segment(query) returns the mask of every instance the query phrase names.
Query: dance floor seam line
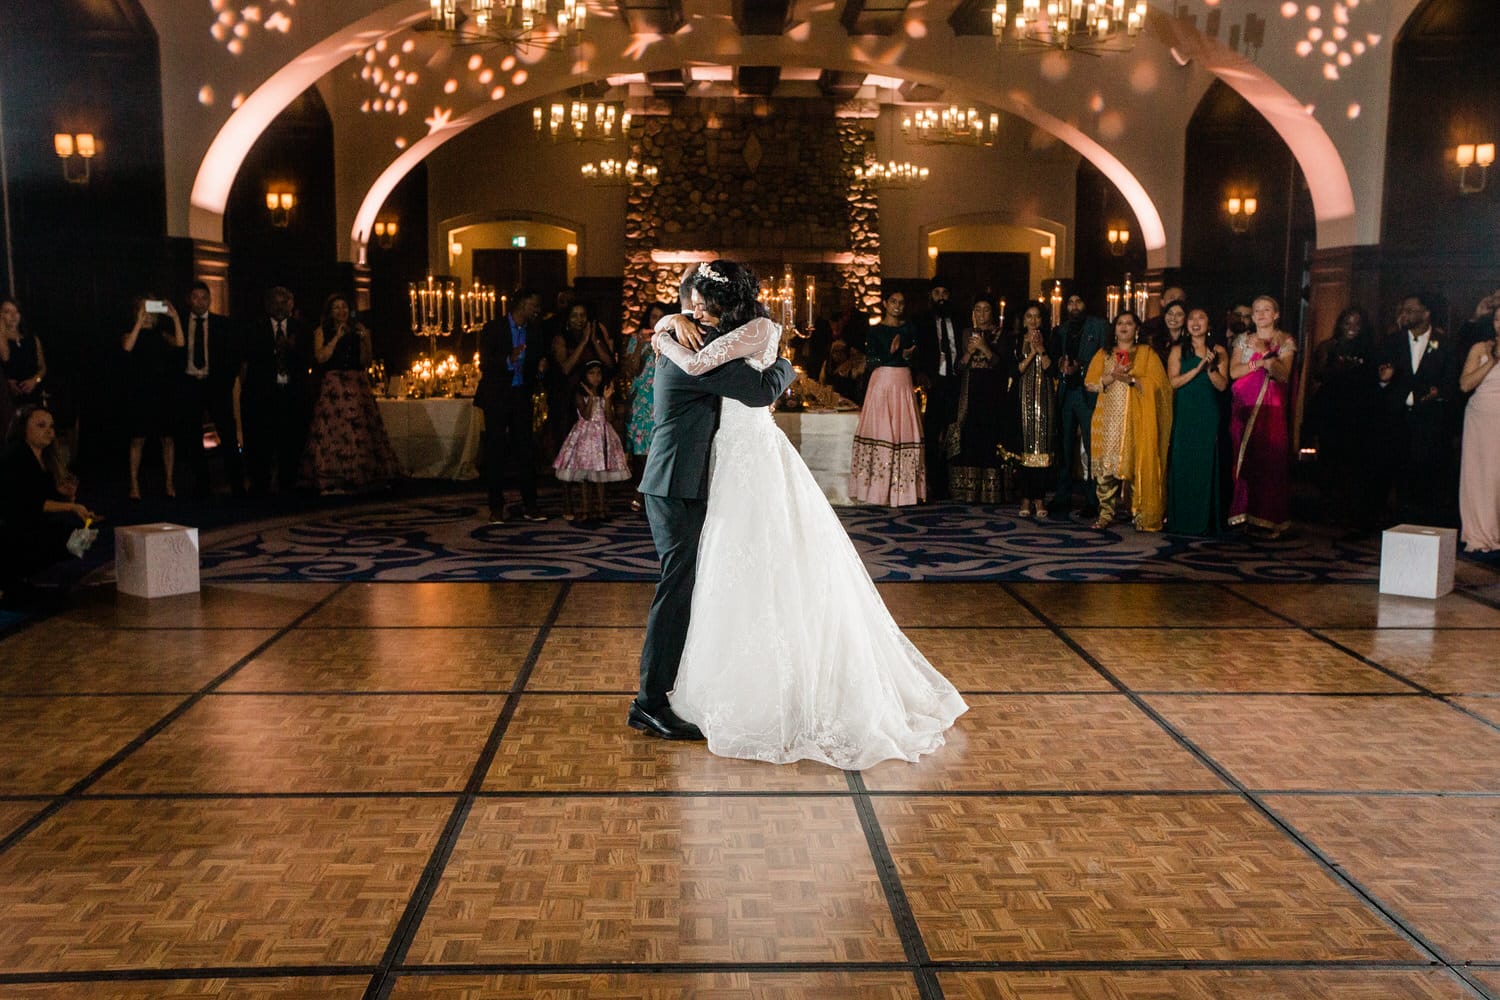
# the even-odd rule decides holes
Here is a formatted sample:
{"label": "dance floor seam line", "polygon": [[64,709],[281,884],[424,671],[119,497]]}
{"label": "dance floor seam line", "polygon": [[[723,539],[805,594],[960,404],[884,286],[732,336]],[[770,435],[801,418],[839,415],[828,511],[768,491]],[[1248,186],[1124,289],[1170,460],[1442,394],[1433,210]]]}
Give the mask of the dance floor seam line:
{"label": "dance floor seam line", "polygon": [[129,757],[219,687],[228,681],[257,657],[344,591],[350,585],[342,583],[304,610],[289,623],[277,630],[230,665],[104,761],[53,799],[49,805],[0,839],[0,856],[21,841],[70,801],[75,800]]}
{"label": "dance floor seam line", "polygon": [[[1248,787],[1236,778],[1228,768],[1221,764],[1173,725],[1153,706],[1127,687],[1120,679],[1038,607],[1016,592],[1017,588],[1003,583],[1001,587],[1027,610],[1052,627],[1056,636],[1115,687],[1167,734],[1243,798],[1248,805],[1278,828],[1337,882],[1359,898],[1391,928],[1424,954],[1449,968],[1456,964],[1347,873],[1343,868],[1334,864],[1301,833],[1261,800],[1262,793]],[[1219,588],[1232,597],[1243,599],[1226,585],[1218,584]]]}

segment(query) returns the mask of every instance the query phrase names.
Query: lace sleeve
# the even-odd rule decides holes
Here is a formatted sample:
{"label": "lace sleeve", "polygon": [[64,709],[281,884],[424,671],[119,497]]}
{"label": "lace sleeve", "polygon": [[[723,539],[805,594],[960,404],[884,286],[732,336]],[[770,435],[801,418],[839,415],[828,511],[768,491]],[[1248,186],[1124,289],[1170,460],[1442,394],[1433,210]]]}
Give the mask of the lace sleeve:
{"label": "lace sleeve", "polygon": [[714,340],[695,353],[689,351],[666,334],[658,334],[653,342],[658,351],[690,375],[701,375],[733,360],[748,359],[758,368],[762,370],[774,362],[775,349],[779,346],[781,328],[766,318],[757,318]]}

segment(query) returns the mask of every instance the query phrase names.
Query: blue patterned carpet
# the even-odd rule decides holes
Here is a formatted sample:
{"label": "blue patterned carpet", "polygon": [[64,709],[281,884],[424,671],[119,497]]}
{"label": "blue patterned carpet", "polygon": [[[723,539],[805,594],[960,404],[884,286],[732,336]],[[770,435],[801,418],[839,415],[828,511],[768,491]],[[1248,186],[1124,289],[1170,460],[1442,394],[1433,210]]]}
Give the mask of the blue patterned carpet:
{"label": "blue patterned carpet", "polygon": [[[657,569],[645,516],[623,512],[601,527],[581,528],[566,522],[486,524],[483,495],[474,493],[359,505],[214,530],[203,535],[203,578],[215,581],[456,581],[583,579],[606,581],[654,580]],[[1379,574],[1376,539],[1349,546],[1338,541],[1334,529],[1306,526],[1277,542],[1233,536],[1209,540],[1137,532],[1124,523],[1104,533],[1073,521],[1036,522],[1014,517],[1013,511],[942,503],[895,512],[876,508],[842,508],[840,517],[875,579],[886,581],[990,580],[1288,582],[1374,582]]]}

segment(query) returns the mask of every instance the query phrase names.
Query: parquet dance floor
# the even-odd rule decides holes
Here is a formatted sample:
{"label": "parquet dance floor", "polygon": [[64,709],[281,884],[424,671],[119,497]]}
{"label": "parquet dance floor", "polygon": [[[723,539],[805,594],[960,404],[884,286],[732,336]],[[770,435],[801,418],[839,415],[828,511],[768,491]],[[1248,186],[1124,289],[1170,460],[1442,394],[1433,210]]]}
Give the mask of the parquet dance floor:
{"label": "parquet dance floor", "polygon": [[1483,591],[1429,602],[1377,596],[1370,585],[1173,583],[893,583],[880,588],[909,637],[963,690],[971,706],[939,754],[850,774],[811,764],[779,767],[712,757],[701,744],[662,743],[624,727],[651,586],[638,583],[219,583],[192,597],[143,602],[91,590],[70,610],[0,639],[0,998],[622,998],[1075,1000],[1418,1000],[1500,996],[1500,610]]}

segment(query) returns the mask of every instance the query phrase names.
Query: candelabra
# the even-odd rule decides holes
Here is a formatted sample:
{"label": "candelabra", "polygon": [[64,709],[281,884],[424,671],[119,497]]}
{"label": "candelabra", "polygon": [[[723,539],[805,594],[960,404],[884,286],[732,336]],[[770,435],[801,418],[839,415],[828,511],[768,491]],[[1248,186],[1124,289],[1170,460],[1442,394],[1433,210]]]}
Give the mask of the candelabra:
{"label": "candelabra", "polygon": [[1115,285],[1108,285],[1106,291],[1106,318],[1112,323],[1119,314],[1122,306],[1133,311],[1139,320],[1144,317],[1150,296],[1149,288],[1145,284],[1135,285],[1129,272],[1125,276],[1123,287]]}
{"label": "candelabra", "polygon": [[437,338],[451,336],[460,329],[455,307],[457,299],[457,283],[450,279],[436,279],[428,274],[425,284],[409,283],[411,329],[414,336],[427,338],[429,343],[428,360],[434,367],[437,363]]}

